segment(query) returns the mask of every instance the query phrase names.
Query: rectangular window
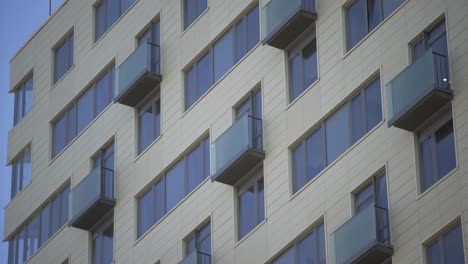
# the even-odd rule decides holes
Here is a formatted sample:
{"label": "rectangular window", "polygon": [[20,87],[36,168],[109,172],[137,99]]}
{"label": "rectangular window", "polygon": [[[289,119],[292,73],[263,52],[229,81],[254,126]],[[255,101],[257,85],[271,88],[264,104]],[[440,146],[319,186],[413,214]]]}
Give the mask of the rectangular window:
{"label": "rectangular window", "polygon": [[463,242],[463,237],[461,224],[457,224],[441,235],[432,241],[426,248],[426,254],[427,260],[429,264],[461,264],[465,263],[464,249]]}
{"label": "rectangular window", "polygon": [[375,28],[404,2],[404,0],[355,0],[352,4],[345,8],[346,14],[346,26],[347,48],[348,51],[354,47],[358,43],[369,33]]}
{"label": "rectangular window", "polygon": [[451,113],[448,113],[432,126],[428,128],[419,135],[419,159],[421,183],[421,191],[423,192],[440,180],[456,167],[455,150],[455,143],[453,126],[453,122],[451,118]]}
{"label": "rectangular window", "polygon": [[95,41],[99,40],[102,35],[126,12],[135,1],[136,0],[101,0],[95,7]]}
{"label": "rectangular window", "polygon": [[292,50],[289,54],[289,102],[291,102],[295,99],[307,89],[314,82],[318,79],[317,53],[316,42],[315,38],[312,40],[308,40]]}
{"label": "rectangular window", "polygon": [[25,115],[30,111],[32,107],[33,97],[33,77],[32,75],[21,83],[15,92],[14,119],[14,125],[15,125],[24,118]]}
{"label": "rectangular window", "polygon": [[425,54],[425,52],[431,49],[435,53],[442,56],[448,57],[448,51],[446,29],[445,20],[443,20],[429,30],[423,32],[416,42],[412,43],[412,58],[413,62],[415,61]]}
{"label": "rectangular window", "polygon": [[326,263],[325,240],[324,226],[325,225],[321,224],[312,230],[312,231],[299,241],[295,243],[290,247],[283,253],[272,262],[272,264],[296,264],[309,263],[324,264]]}
{"label": "rectangular window", "polygon": [[200,263],[207,264],[211,264],[211,224],[209,223],[192,232],[185,240],[185,257],[189,256],[192,252],[197,251],[199,254],[199,259]]}
{"label": "rectangular window", "polygon": [[61,79],[71,68],[74,64],[74,43],[73,32],[67,36],[63,42],[58,45],[54,50],[54,83]]}
{"label": "rectangular window", "polygon": [[113,77],[114,77],[114,66],[105,71],[99,79],[94,83],[81,95],[71,103],[71,106],[60,115],[52,125],[52,129],[53,133],[52,137],[52,159],[58,154],[82,131],[113,101],[114,85]]}
{"label": "rectangular window", "polygon": [[215,83],[223,76],[259,42],[259,27],[258,6],[256,6],[245,15],[231,28],[218,39],[201,58],[185,71],[185,108],[186,110],[208,91],[211,86]]}
{"label": "rectangular window", "polygon": [[138,129],[138,153],[141,153],[143,151],[153,142],[160,136],[161,132],[161,121],[160,102],[159,93],[139,110]]}
{"label": "rectangular window", "polygon": [[382,107],[380,83],[380,76],[372,81],[356,95],[323,121],[315,131],[314,131],[291,150],[293,183],[293,193],[295,193],[333,162],[355,143],[382,121]]}
{"label": "rectangular window", "polygon": [[104,264],[113,263],[113,227],[113,222],[109,222],[100,227],[93,233],[92,246],[92,264]]}
{"label": "rectangular window", "polygon": [[188,28],[205,10],[207,10],[208,5],[207,4],[207,0],[184,0],[184,29]]}
{"label": "rectangular window", "polygon": [[20,155],[13,163],[12,168],[11,191],[11,198],[15,197],[17,193],[26,187],[29,183],[31,179],[31,151],[29,147],[20,154]]}
{"label": "rectangular window", "polygon": [[260,168],[253,172],[250,180],[238,188],[237,195],[238,199],[237,203],[238,207],[238,239],[241,239],[251,231],[265,219],[264,191],[263,168]]}
{"label": "rectangular window", "polygon": [[194,189],[205,179],[209,176],[209,138],[207,137],[185,155],[174,165],[165,172],[160,178],[151,188],[138,198],[138,238],[147,231],[166,214],[172,209],[186,196]]}

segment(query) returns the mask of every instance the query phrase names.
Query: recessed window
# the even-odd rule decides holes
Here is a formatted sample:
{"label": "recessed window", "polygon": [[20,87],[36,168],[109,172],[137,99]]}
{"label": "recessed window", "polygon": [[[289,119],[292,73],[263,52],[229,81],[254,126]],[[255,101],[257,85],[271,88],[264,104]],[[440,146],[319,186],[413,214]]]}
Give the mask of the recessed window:
{"label": "recessed window", "polygon": [[464,248],[463,241],[463,236],[461,224],[456,224],[447,231],[435,238],[431,243],[426,246],[426,257],[429,264],[465,264]]}
{"label": "recessed window", "polygon": [[259,19],[258,6],[256,6],[245,15],[231,28],[218,39],[209,49],[205,54],[185,71],[185,108],[186,110],[208,91],[211,86],[215,83],[223,76],[242,58],[259,42]]}
{"label": "recessed window", "polygon": [[450,112],[425,130],[419,134],[419,159],[421,190],[423,192],[440,180],[456,167],[455,150],[455,145],[453,123]]}
{"label": "recessed window", "polygon": [[300,189],[307,183],[317,176],[324,168],[332,163],[355,143],[382,121],[382,106],[381,99],[380,78],[377,78],[372,81],[361,91],[327,118],[326,118],[322,124],[300,143],[291,150],[292,159],[293,193],[297,192]]}
{"label": "recessed window", "polygon": [[13,163],[12,168],[11,191],[11,198],[15,197],[17,193],[26,187],[29,183],[31,179],[31,151],[29,147],[22,152],[19,156]]}
{"label": "recessed window", "polygon": [[161,132],[161,123],[160,102],[159,95],[157,95],[143,106],[139,111],[138,126],[138,153],[140,153],[148,147],[155,140],[160,136]]}
{"label": "recessed window", "polygon": [[375,28],[404,2],[404,0],[355,0],[346,9],[346,26],[347,48],[348,51],[354,47],[358,43],[370,32]]}
{"label": "recessed window", "polygon": [[114,245],[113,241],[114,233],[114,228],[112,220],[97,228],[97,229],[92,236],[92,264],[104,264],[113,263],[113,249]]}
{"label": "recessed window", "polygon": [[198,255],[197,260],[198,258],[199,263],[207,264],[211,264],[211,224],[209,223],[194,231],[186,238],[184,242],[185,246],[185,258],[193,254],[197,253]]}
{"label": "recessed window", "polygon": [[325,239],[324,225],[321,224],[315,228],[302,239],[300,241],[296,242],[289,248],[272,262],[272,264],[296,264],[309,263],[326,264]]}
{"label": "recessed window", "polygon": [[248,181],[238,188],[237,194],[238,216],[238,239],[241,239],[251,231],[265,219],[264,189],[263,167],[254,171]]}
{"label": "recessed window", "polygon": [[291,102],[295,99],[307,89],[314,82],[318,79],[317,52],[316,43],[316,39],[304,41],[301,45],[289,52],[289,100]]}
{"label": "recessed window", "polygon": [[70,70],[74,63],[74,35],[72,31],[54,50],[54,84],[59,80]]}
{"label": "recessed window", "polygon": [[101,0],[95,7],[95,42],[122,16],[130,7],[136,0]]}
{"label": "recessed window", "polygon": [[207,0],[183,0],[184,2],[184,29],[188,28],[205,10],[207,10],[208,5]]}
{"label": "recessed window", "polygon": [[33,97],[33,77],[32,75],[21,83],[15,92],[14,118],[14,125],[15,125],[24,118],[25,115],[30,111],[32,107]]}

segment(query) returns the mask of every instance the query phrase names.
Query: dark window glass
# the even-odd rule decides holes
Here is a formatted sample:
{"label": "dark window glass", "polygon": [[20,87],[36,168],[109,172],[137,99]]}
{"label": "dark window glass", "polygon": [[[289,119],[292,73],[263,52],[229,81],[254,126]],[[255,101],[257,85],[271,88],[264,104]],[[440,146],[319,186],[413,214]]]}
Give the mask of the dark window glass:
{"label": "dark window glass", "polygon": [[349,118],[347,109],[343,107],[335,113],[325,122],[326,126],[326,135],[327,157],[327,164],[331,163],[335,160],[350,146],[348,133],[349,129]]}
{"label": "dark window glass", "polygon": [[234,31],[230,30],[220,39],[214,44],[213,52],[214,58],[214,78],[215,82],[221,78],[233,66],[234,62],[233,32]]}
{"label": "dark window glass", "polygon": [[242,238],[256,226],[255,219],[255,197],[254,186],[252,186],[239,195],[239,238]]}
{"label": "dark window glass", "polygon": [[102,264],[113,263],[113,225],[111,225],[105,230],[104,230],[102,235],[103,239],[102,238],[103,247],[102,245],[103,251],[103,258]]}
{"label": "dark window glass", "polygon": [[247,50],[250,50],[254,48],[259,41],[260,37],[260,34],[259,29],[260,31],[259,22],[259,9],[257,5],[253,10],[248,13],[247,18]]}
{"label": "dark window glass", "polygon": [[[376,27],[382,20],[382,0],[368,0],[368,24],[369,22],[368,28],[369,26],[368,31],[370,31]],[[393,1],[395,0],[389,0],[391,1],[386,1],[388,2]]]}
{"label": "dark window glass", "polygon": [[361,93],[351,100],[351,115],[352,139],[352,143],[354,143],[358,141],[365,133],[365,126],[364,121],[365,123],[364,114],[364,104],[363,99],[364,101],[363,94]]}
{"label": "dark window glass", "polygon": [[451,120],[437,131],[435,132],[436,150],[438,174],[438,177],[441,178],[455,168],[456,164],[455,163],[455,146],[453,130],[453,123]]}
{"label": "dark window glass", "polygon": [[303,57],[303,65],[304,69],[303,70],[304,74],[303,85],[303,89],[305,89],[310,86],[313,82],[317,80],[318,77],[317,72],[318,74],[317,65],[317,59],[316,44],[315,40],[305,46],[302,51]]}
{"label": "dark window glass", "polygon": [[60,196],[58,196],[52,201],[51,212],[51,228],[50,232],[51,234],[55,234],[59,229],[61,226],[60,224],[61,220],[60,211],[61,207],[60,202]]}
{"label": "dark window glass", "polygon": [[155,101],[153,100],[148,103],[150,104],[145,105],[139,115],[139,125],[138,129],[139,133],[139,153],[146,149],[160,134],[159,127],[160,118],[159,99]]}
{"label": "dark window glass", "polygon": [[179,161],[176,165],[169,170],[166,175],[166,207],[168,211],[175,207],[183,198],[185,194],[184,185],[185,187],[184,172],[184,161]]}
{"label": "dark window glass", "polygon": [[383,12],[384,17],[387,17],[397,9],[404,1],[405,0],[382,0]]}
{"label": "dark window glass", "polygon": [[197,238],[196,245],[197,243],[197,249],[201,252],[206,254],[211,255],[211,226],[212,225],[208,224],[202,228],[198,233],[196,236]]}
{"label": "dark window glass", "polygon": [[28,235],[27,258],[31,257],[37,250],[39,247],[39,242],[40,236],[39,238],[40,230],[40,215],[36,215],[28,226]]}
{"label": "dark window glass", "polygon": [[238,195],[238,239],[242,239],[244,236],[250,232],[265,219],[264,191],[263,168],[260,168],[253,173],[249,178],[253,178],[240,187],[239,186]]}
{"label": "dark window glass", "polygon": [[431,136],[420,143],[420,164],[421,174],[423,175],[421,185],[422,183],[422,190],[424,191],[434,183],[433,177],[434,178],[433,174],[432,157],[433,150],[432,147],[432,140]]}
{"label": "dark window glass", "polygon": [[293,167],[293,190],[294,194],[296,192],[303,186],[307,183],[306,179],[305,164],[306,160],[305,159],[305,144],[300,144],[299,146],[294,149],[292,153]]}
{"label": "dark window glass", "polygon": [[376,78],[364,91],[365,96],[366,118],[366,126],[368,132],[377,125],[382,119],[382,112],[380,82],[380,78]]}
{"label": "dark window glass", "polygon": [[426,51],[423,39],[421,39],[418,41],[413,45],[412,60],[415,61],[421,57],[423,56]]}
{"label": "dark window glass", "polygon": [[151,191],[146,192],[143,196],[139,198],[138,203],[138,235],[140,236],[144,234],[154,223],[155,222],[154,215],[153,207],[154,195],[154,189],[149,190]]}
{"label": "dark window glass", "polygon": [[318,77],[316,45],[315,39],[308,43],[299,51],[290,55],[289,63],[290,81],[290,102],[296,98],[310,86]]}
{"label": "dark window glass", "polygon": [[165,201],[165,191],[164,187],[165,187],[163,180],[160,180],[155,186],[155,196],[156,202],[155,200],[156,206],[155,204],[156,221],[158,221],[164,216],[166,212]]}
{"label": "dark window glass", "polygon": [[246,28],[246,23],[247,25],[246,19],[242,19],[236,24],[235,29],[235,42],[236,40],[235,46],[236,44],[235,54],[236,62],[238,61],[246,54],[247,50],[247,38],[246,33],[247,29]]}
{"label": "dark window glass", "polygon": [[196,66],[194,65],[185,75],[185,105],[187,110],[190,106],[194,104],[197,98],[196,87]]}
{"label": "dark window glass", "polygon": [[99,81],[97,81],[95,89],[96,89],[96,113],[100,113],[101,112],[110,104],[112,100],[111,95],[111,90],[110,75],[108,71]]}
{"label": "dark window glass", "polygon": [[95,42],[108,30],[131,6],[136,0],[102,0],[95,8]]}
{"label": "dark window glass", "polygon": [[27,230],[25,227],[18,235],[17,254],[17,258],[18,262],[16,263],[20,264],[24,263],[24,262],[26,259],[25,251],[26,247],[27,237]]}
{"label": "dark window glass", "polygon": [[107,0],[105,4],[106,4],[106,25],[111,25],[118,19],[120,15],[119,4],[120,1],[118,0]]}
{"label": "dark window glass", "polygon": [[368,31],[366,27],[367,23],[366,4],[366,0],[356,0],[351,6],[347,8],[346,12],[347,26],[347,49],[349,50],[353,47],[366,35]]}
{"label": "dark window glass", "polygon": [[374,186],[371,182],[371,184],[368,184],[365,188],[355,195],[355,210],[356,214],[360,212],[364,209],[368,207],[369,205],[373,204],[375,199],[374,196]]}
{"label": "dark window glass", "polygon": [[324,156],[325,151],[324,140],[324,133],[323,128],[319,128],[319,129],[306,139],[306,168],[307,172],[306,173],[306,177],[305,181],[307,182],[313,179],[319,173],[325,168],[326,164],[325,155]]}
{"label": "dark window glass", "polygon": [[60,226],[63,226],[68,222],[69,218],[69,199],[70,187],[67,187],[61,194],[61,217]]}
{"label": "dark window glass", "polygon": [[33,95],[33,77],[31,76],[21,84],[19,88],[15,91],[15,95],[14,116],[14,125],[15,125],[30,111],[32,107]]}
{"label": "dark window glass", "polygon": [[66,135],[67,129],[66,131],[67,122],[66,115],[65,115],[59,119],[55,124],[53,128],[53,154],[54,158],[62,149],[64,149],[67,144],[67,139]]}
{"label": "dark window glass", "polygon": [[72,67],[73,63],[73,32],[55,49],[54,54],[54,83],[61,79],[68,70]]}
{"label": "dark window glass", "polygon": [[427,253],[428,263],[432,264],[437,263],[443,264],[447,263],[454,264],[461,264],[465,263],[462,228],[460,224],[458,224],[440,236],[427,247]]}
{"label": "dark window glass", "polygon": [[193,23],[207,8],[207,0],[184,0],[184,27],[185,29]]}
{"label": "dark window glass", "polygon": [[15,161],[12,166],[11,190],[11,198],[12,198],[29,184],[31,177],[31,153],[30,149],[25,149]]}
{"label": "dark window glass", "polygon": [[200,97],[210,88],[213,83],[213,79],[211,65],[212,65],[211,56],[211,52],[208,52],[203,58],[198,61],[196,65],[197,69],[197,73],[196,77],[197,81],[197,91],[196,98]]}
{"label": "dark window glass", "polygon": [[84,93],[79,99],[77,103],[77,129],[78,133],[80,132],[93,120],[94,116],[93,106],[94,96],[94,89],[90,89]]}
{"label": "dark window glass", "polygon": [[51,222],[50,215],[50,209],[51,207],[49,203],[47,206],[42,209],[41,214],[41,239],[40,241],[41,245],[44,245],[47,240],[49,239],[50,235],[50,220]]}
{"label": "dark window glass", "polygon": [[106,24],[106,18],[105,14],[106,14],[105,6],[105,2],[103,1],[99,6],[95,8],[95,40],[97,40],[107,31]]}
{"label": "dark window glass", "polygon": [[199,145],[188,155],[187,160],[188,177],[187,178],[188,189],[187,191],[188,193],[192,191],[197,186],[202,182],[205,177],[203,175],[202,149],[202,145]]}

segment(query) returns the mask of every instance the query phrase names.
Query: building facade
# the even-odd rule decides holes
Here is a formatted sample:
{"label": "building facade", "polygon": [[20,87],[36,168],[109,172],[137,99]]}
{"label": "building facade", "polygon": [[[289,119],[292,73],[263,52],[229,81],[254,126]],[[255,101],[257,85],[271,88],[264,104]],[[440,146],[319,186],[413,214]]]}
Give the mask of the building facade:
{"label": "building facade", "polygon": [[468,16],[467,0],[175,0],[67,0],[38,30],[11,60],[11,93],[15,93],[14,126],[8,136],[8,164],[12,165],[12,197],[5,209],[5,231],[3,239],[9,243],[8,263],[183,263],[275,263],[399,263],[468,263]]}

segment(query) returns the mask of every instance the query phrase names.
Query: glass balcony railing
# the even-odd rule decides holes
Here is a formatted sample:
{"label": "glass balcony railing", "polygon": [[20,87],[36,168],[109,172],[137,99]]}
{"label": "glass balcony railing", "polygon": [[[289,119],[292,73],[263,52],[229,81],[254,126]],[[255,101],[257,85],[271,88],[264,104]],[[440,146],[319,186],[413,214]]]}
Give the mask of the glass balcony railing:
{"label": "glass balcony railing", "polygon": [[282,49],[283,49],[301,34],[316,20],[315,5],[315,0],[271,0],[262,8],[262,38],[266,44]]}
{"label": "glass balcony railing", "polygon": [[72,189],[71,212],[72,218],[71,225],[78,228],[88,230],[115,206],[114,191],[114,175],[113,170],[101,167],[97,167],[91,171],[92,172],[76,186]]}
{"label": "glass balcony railing", "polygon": [[393,251],[390,245],[389,240],[388,210],[371,205],[354,216],[330,235],[330,263],[335,264],[360,263],[379,263],[392,255]]}
{"label": "glass balcony railing", "polygon": [[117,102],[134,107],[137,104],[153,89],[161,82],[162,78],[160,72],[160,46],[148,42],[148,43],[140,45],[127,59],[119,65],[116,71],[115,93]]}
{"label": "glass balcony railing", "polygon": [[210,168],[212,179],[221,182],[232,185],[241,177],[256,165],[264,158],[262,132],[262,120],[245,114],[238,120],[211,144],[211,157]]}
{"label": "glass balcony railing", "polygon": [[415,62],[406,68],[390,82],[386,85],[387,99],[387,110],[389,117],[389,126],[395,126],[407,130],[412,131],[423,122],[448,102],[452,99],[452,93],[450,89],[448,63],[447,57],[430,50]]}
{"label": "glass balcony railing", "polygon": [[180,260],[179,264],[211,264],[211,257],[209,254],[203,253],[199,251],[194,251],[191,253],[185,258],[181,261]]}

